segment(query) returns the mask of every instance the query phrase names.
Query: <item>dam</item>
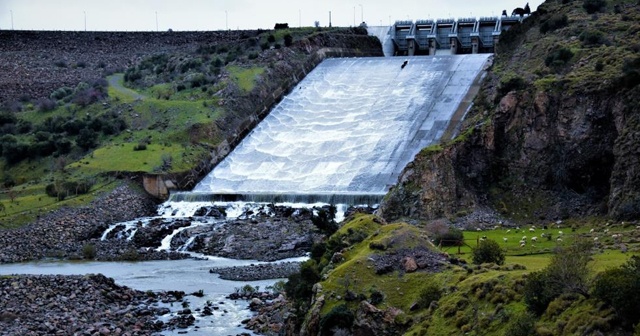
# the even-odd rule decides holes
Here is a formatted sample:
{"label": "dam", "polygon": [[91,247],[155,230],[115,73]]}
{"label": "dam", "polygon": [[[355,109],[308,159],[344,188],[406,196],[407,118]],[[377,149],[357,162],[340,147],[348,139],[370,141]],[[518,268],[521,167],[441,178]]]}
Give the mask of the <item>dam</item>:
{"label": "dam", "polygon": [[[275,198],[279,201],[324,202],[355,202],[359,199],[376,204],[396,181],[399,174],[421,149],[440,140],[463,101],[470,104],[470,97],[465,98],[473,85],[477,83],[489,61],[491,54],[469,54],[427,57],[343,58],[326,59],[303,79],[239,145],[194,188],[189,197],[200,201],[222,199],[230,200],[271,201]],[[173,200],[178,200],[181,194],[175,194]]]}

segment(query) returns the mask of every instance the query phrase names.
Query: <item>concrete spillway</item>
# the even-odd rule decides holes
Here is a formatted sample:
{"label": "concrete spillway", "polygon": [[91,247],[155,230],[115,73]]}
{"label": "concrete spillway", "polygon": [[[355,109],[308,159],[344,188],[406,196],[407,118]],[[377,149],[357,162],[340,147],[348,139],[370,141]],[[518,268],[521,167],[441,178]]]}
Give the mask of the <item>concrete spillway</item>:
{"label": "concrete spillway", "polygon": [[[240,143],[237,148],[198,184],[193,192],[209,194],[238,194],[381,195],[386,193],[404,167],[423,148],[439,140],[472,84],[487,64],[490,54],[398,58],[355,58],[327,59],[318,66],[285,97],[257,127]],[[400,68],[405,59],[408,65]]]}

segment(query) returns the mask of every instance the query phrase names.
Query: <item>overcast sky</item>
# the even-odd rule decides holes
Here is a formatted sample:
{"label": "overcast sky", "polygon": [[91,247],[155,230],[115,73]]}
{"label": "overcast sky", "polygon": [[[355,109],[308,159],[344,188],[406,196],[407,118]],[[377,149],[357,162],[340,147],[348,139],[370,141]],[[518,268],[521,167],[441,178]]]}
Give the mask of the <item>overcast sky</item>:
{"label": "overcast sky", "polygon": [[[366,0],[179,0],[0,0],[0,29],[30,30],[85,30],[85,17],[87,31],[165,31],[170,28],[176,31],[191,30],[251,29],[259,28],[272,29],[276,22],[286,22],[292,27],[313,26],[315,21],[319,21],[321,26],[327,26],[329,22],[329,12],[332,12],[332,26],[350,26],[360,23],[362,18],[370,25],[387,25],[394,20],[473,17],[499,15],[504,8],[510,13],[515,7],[524,7],[526,1],[504,0]],[[529,3],[533,12],[543,0],[536,0]]]}

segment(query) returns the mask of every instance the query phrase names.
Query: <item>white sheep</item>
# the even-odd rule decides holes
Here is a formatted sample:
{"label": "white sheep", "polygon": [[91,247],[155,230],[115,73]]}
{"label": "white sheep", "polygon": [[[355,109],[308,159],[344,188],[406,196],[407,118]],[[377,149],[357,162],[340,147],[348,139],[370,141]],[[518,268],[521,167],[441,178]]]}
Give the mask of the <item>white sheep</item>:
{"label": "white sheep", "polygon": [[508,240],[508,238],[504,237],[503,236],[503,241],[506,243]]}
{"label": "white sheep", "polygon": [[547,236],[546,235],[545,233],[541,233],[541,237],[543,238]]}
{"label": "white sheep", "polygon": [[476,231],[481,231],[481,228],[476,228]]}
{"label": "white sheep", "polygon": [[563,231],[558,231],[559,236],[560,235],[563,235]]}
{"label": "white sheep", "polygon": [[535,236],[530,239],[534,242],[537,242],[537,236]]}
{"label": "white sheep", "polygon": [[603,232],[604,232],[606,235],[609,231],[608,227],[606,230],[605,228]]}
{"label": "white sheep", "polygon": [[523,236],[522,239],[524,241],[526,241],[527,237],[528,236]]}
{"label": "white sheep", "polygon": [[509,228],[506,232],[506,233],[510,233],[511,231]]}
{"label": "white sheep", "polygon": [[562,242],[562,238],[557,238],[556,241],[558,242]]}
{"label": "white sheep", "polygon": [[598,242],[597,241],[600,239],[598,237],[594,237],[594,241]]}
{"label": "white sheep", "polygon": [[591,228],[589,232],[591,233],[595,232],[594,231],[593,227],[592,230]]}
{"label": "white sheep", "polygon": [[523,247],[527,244],[523,241],[520,242],[520,247]]}
{"label": "white sheep", "polygon": [[530,228],[529,231],[530,232],[535,232],[535,229],[534,228]]}

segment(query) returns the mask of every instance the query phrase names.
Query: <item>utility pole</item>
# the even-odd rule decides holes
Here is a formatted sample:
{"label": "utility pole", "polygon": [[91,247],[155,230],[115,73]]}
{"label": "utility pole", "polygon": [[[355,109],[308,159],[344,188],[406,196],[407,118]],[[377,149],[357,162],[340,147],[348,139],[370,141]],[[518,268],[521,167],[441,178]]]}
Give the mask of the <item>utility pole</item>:
{"label": "utility pole", "polygon": [[13,12],[14,11],[10,10],[11,16],[11,29],[14,30],[14,25]]}
{"label": "utility pole", "polygon": [[228,30],[228,11],[225,10],[225,18],[226,26],[226,30]]}
{"label": "utility pole", "polygon": [[84,30],[86,33],[87,29],[87,24],[86,11],[83,11],[84,15]]}
{"label": "utility pole", "polygon": [[155,11],[156,25],[156,31],[159,32],[158,17],[158,13],[159,12]]}
{"label": "utility pole", "polygon": [[329,27],[332,27],[331,16],[331,11],[329,11]]}

